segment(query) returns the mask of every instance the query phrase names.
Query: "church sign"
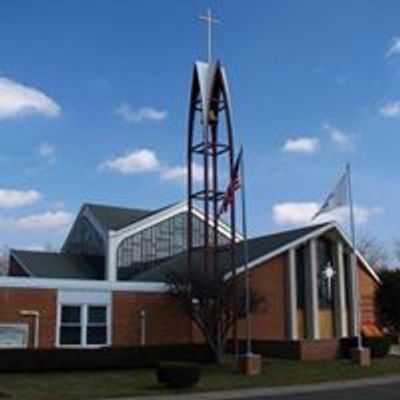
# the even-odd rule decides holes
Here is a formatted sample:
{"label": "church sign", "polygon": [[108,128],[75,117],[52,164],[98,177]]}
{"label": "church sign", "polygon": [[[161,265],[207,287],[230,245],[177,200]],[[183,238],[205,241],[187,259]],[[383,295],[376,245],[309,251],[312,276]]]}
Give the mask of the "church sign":
{"label": "church sign", "polygon": [[0,324],[0,348],[26,348],[28,344],[28,324]]}

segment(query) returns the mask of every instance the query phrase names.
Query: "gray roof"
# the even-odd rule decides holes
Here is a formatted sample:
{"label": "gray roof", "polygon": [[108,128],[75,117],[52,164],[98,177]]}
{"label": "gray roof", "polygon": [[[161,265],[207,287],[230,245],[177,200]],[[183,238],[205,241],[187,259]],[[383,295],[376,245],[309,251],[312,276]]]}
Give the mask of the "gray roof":
{"label": "gray roof", "polygon": [[[329,225],[329,223],[311,226],[259,237],[253,238],[248,240],[249,262],[250,262],[270,253],[319,229],[324,226]],[[166,275],[172,271],[183,271],[187,264],[187,252],[183,252],[172,258],[134,277],[134,280],[143,281],[165,281]],[[224,268],[227,273],[230,269],[230,257],[228,252],[221,251],[218,255],[218,259],[217,263]],[[192,261],[192,269],[200,268],[203,264],[204,251],[199,250],[194,253]],[[242,244],[238,242],[236,252],[236,258],[235,263],[237,267],[243,265],[244,261]]]}
{"label": "gray roof", "polygon": [[18,250],[11,250],[10,256],[28,272],[31,277],[38,278],[78,279],[89,280],[99,280],[104,279],[104,258],[95,256],[86,256],[70,255],[62,253],[45,252]]}
{"label": "gray roof", "polygon": [[106,228],[112,230],[119,230],[152,214],[154,211],[152,210],[129,208],[95,204],[85,204],[91,211],[101,224]]}
{"label": "gray roof", "polygon": [[171,204],[165,207],[153,210],[134,208],[94,204],[89,203],[84,205],[84,206],[88,207],[100,223],[108,230],[119,230],[154,214],[156,214],[175,205],[176,203]]}

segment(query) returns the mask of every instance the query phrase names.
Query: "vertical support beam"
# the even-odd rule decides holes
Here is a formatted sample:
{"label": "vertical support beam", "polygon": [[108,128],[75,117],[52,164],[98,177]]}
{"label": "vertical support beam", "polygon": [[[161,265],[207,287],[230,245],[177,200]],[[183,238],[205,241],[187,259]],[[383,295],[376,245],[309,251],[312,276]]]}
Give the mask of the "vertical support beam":
{"label": "vertical support beam", "polygon": [[358,280],[356,275],[358,271],[357,267],[355,272],[352,267],[354,261],[352,257],[355,257],[354,252],[350,252],[352,253],[345,256],[348,257],[348,262],[347,264],[349,267],[346,272],[347,277],[349,284],[349,303],[350,307],[349,311],[350,315],[350,335],[354,337],[359,334],[358,323],[358,307],[359,303],[358,298],[357,291]]}
{"label": "vertical support beam", "polygon": [[305,276],[305,290],[306,310],[305,308],[306,316],[306,338],[315,340],[320,338],[319,309],[318,286],[318,267],[317,244],[317,239],[311,239],[308,244],[306,261]]}
{"label": "vertical support beam", "polygon": [[106,279],[110,282],[116,282],[117,280],[117,244],[115,240],[109,234],[107,239],[107,243],[105,263],[105,275]]}
{"label": "vertical support beam", "polygon": [[298,340],[298,332],[297,309],[297,284],[296,261],[296,248],[291,248],[287,254],[287,286],[288,294],[287,311],[288,317],[287,321],[288,325],[287,331],[288,339],[291,340]]}
{"label": "vertical support beam", "polygon": [[335,320],[335,326],[336,336],[340,338],[348,336],[347,309],[346,302],[345,269],[343,244],[339,239],[333,243],[334,268],[336,268],[336,277],[334,286],[335,300],[334,306]]}

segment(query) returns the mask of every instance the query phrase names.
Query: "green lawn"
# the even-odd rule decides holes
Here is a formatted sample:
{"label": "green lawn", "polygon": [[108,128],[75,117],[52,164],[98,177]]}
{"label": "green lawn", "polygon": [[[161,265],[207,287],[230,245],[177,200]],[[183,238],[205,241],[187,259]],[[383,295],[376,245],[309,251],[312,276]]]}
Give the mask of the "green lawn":
{"label": "green lawn", "polygon": [[[6,398],[30,400],[63,400],[96,399],[140,395],[154,395],[169,392],[157,383],[154,370],[133,370],[131,371],[85,372],[27,374],[0,374],[0,391],[7,394]],[[247,377],[237,373],[229,362],[221,366],[210,366],[204,367],[203,376],[196,390],[211,390],[232,389],[236,388],[287,385],[349,379],[362,377],[400,374],[400,359],[389,358],[382,360],[375,360],[372,367],[368,369],[361,369],[344,360],[328,362],[314,362],[302,363],[293,361],[271,360],[264,363],[262,376],[254,377]]]}

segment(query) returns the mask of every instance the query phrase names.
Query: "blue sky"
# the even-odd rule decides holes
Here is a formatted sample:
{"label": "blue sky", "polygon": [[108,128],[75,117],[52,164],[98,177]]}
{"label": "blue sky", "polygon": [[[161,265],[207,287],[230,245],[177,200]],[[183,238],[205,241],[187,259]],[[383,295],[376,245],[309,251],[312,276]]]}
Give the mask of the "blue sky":
{"label": "blue sky", "polygon": [[[346,161],[352,161],[358,231],[378,237],[389,247],[398,236],[400,193],[399,169],[400,121],[400,3],[396,1],[349,1],[221,0],[71,1],[66,2],[9,0],[0,3],[0,246],[25,247],[58,246],[82,202],[95,202],[154,209],[185,197],[184,171],[187,103],[193,60],[205,58],[205,28],[197,18],[210,4],[222,22],[215,30],[215,53],[226,67],[234,104],[235,140],[245,145],[250,228],[251,234],[260,234],[306,223],[339,177]],[[336,217],[345,222],[340,212]]]}

